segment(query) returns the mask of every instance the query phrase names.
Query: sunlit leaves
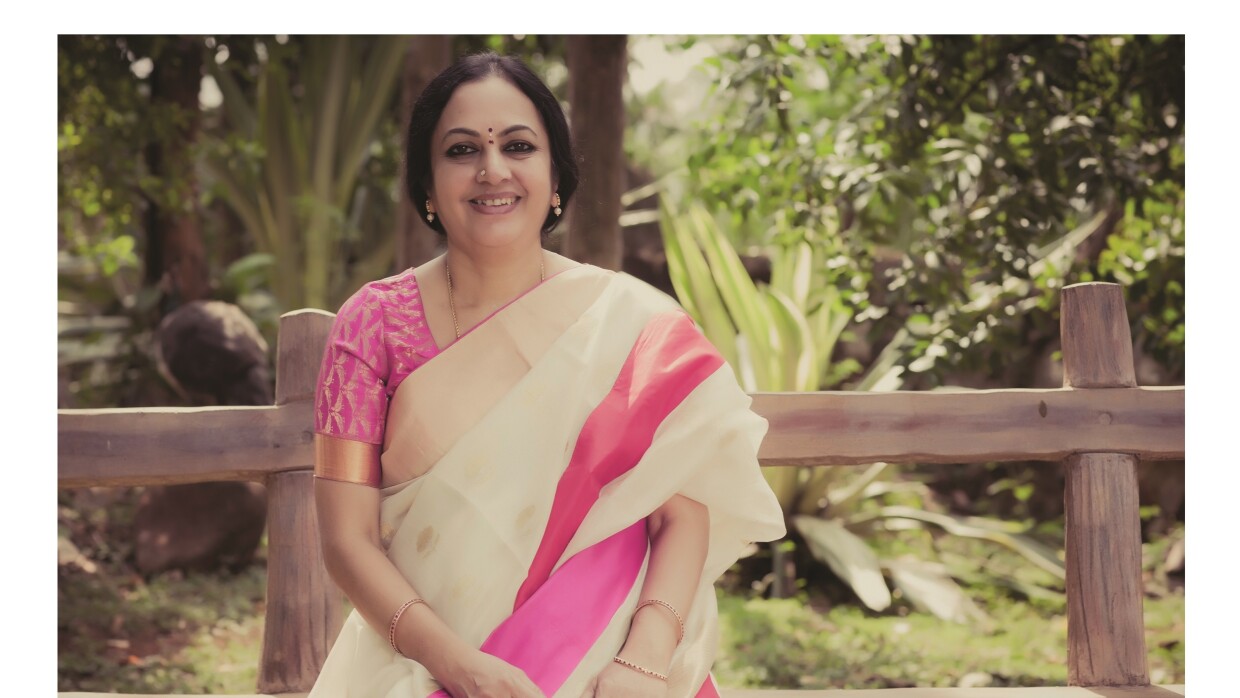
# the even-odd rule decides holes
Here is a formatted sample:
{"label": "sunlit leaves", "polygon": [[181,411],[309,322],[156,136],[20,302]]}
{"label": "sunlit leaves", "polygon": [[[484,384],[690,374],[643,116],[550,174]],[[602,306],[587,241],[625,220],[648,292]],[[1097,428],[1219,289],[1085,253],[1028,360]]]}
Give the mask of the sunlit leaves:
{"label": "sunlit leaves", "polygon": [[[877,320],[876,335],[886,336],[909,316],[929,308],[944,314],[938,341],[918,340],[904,360],[926,370],[923,385],[934,385],[949,370],[982,370],[1030,364],[1055,336],[1057,292],[1064,285],[1100,275],[1128,285],[1141,284],[1153,263],[1115,248],[1106,262],[1084,252],[1033,273],[1037,252],[1112,206],[1137,201],[1137,215],[1126,218],[1125,227],[1144,215],[1146,200],[1175,205],[1183,191],[1183,38],[1046,36],[812,37],[744,36],[707,66],[719,86],[702,122],[703,141],[690,158],[693,195],[732,220],[740,244],[751,241],[787,243],[787,230],[812,230],[826,220],[837,226],[854,274],[870,295],[857,307]],[[1133,245],[1167,254],[1171,267],[1183,269],[1174,254],[1158,247],[1148,226],[1132,238]],[[988,304],[976,305],[970,290],[977,282],[999,285]],[[1146,343],[1171,365],[1182,363],[1166,340]],[[1024,385],[1029,376],[1011,374],[1007,381]],[[887,264],[891,253],[902,256],[904,264]],[[1170,217],[1182,226],[1182,207]],[[1032,283],[1007,287],[1008,278]],[[865,302],[883,307],[866,312]],[[1179,336],[1173,323],[1166,337]]]}

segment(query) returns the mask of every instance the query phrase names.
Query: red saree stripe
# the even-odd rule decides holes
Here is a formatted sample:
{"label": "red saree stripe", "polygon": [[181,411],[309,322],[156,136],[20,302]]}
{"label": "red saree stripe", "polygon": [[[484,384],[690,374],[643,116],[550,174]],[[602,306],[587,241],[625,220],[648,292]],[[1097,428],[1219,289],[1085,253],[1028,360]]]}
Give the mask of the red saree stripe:
{"label": "red saree stripe", "polygon": [[545,582],[604,486],[636,465],[652,442],[656,430],[666,417],[706,378],[724,364],[723,358],[681,310],[656,315],[646,326],[634,344],[610,391],[585,421],[569,463],[557,486],[548,523],[526,579],[518,591],[513,608],[520,608]]}
{"label": "red saree stripe", "polygon": [[[573,672],[619,610],[635,583],[647,551],[647,533],[644,519],[628,528],[576,554],[556,571],[531,598],[498,626],[479,649],[523,670],[545,695],[553,696]],[[430,698],[449,698],[443,690],[431,694]]]}

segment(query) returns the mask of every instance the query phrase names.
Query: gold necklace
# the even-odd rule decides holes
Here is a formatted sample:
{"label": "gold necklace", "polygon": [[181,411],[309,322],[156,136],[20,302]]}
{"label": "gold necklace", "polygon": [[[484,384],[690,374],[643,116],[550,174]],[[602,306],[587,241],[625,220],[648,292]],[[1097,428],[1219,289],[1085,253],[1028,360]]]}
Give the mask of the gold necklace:
{"label": "gold necklace", "polygon": [[[452,279],[449,266],[445,255],[444,263],[447,281],[450,309],[454,325],[455,337],[459,340],[461,335],[455,307]],[[541,251],[540,254],[540,282],[545,281],[545,269]]]}

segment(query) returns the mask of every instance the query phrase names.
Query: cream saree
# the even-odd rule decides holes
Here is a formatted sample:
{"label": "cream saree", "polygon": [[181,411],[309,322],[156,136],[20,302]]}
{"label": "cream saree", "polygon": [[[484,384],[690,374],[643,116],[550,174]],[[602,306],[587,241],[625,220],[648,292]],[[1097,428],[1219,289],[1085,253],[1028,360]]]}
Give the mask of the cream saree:
{"label": "cream saree", "polygon": [[[577,698],[622,646],[644,577],[648,548],[645,518],[677,492],[709,507],[710,540],[703,575],[669,674],[669,697],[717,696],[709,673],[718,642],[713,582],[737,559],[749,542],[775,540],[784,534],[782,514],[757,465],[756,454],[767,423],[748,409],[750,398],[738,387],[731,369],[669,297],[629,276],[583,265],[555,275],[506,306],[406,378],[391,397],[382,452],[381,537],[389,557],[443,621],[468,642],[523,669],[547,696]],[[310,696],[314,698],[419,698],[445,695],[422,665],[393,653],[387,642],[354,612],[348,617]]]}

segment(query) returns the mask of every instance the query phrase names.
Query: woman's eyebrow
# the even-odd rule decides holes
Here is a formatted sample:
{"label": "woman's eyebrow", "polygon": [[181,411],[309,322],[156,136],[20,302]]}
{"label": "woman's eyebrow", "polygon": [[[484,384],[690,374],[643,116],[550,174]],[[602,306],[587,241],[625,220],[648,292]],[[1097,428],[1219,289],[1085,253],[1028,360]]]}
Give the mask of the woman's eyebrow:
{"label": "woman's eyebrow", "polygon": [[500,133],[501,136],[505,136],[517,131],[522,130],[529,131],[531,134],[538,135],[531,127],[521,124],[517,124],[507,128]]}
{"label": "woman's eyebrow", "polygon": [[[471,129],[461,127],[457,127],[448,130],[441,141],[454,134],[463,134],[475,138],[480,138],[480,133]],[[515,124],[503,130],[499,136],[506,136],[516,131],[525,130],[533,134],[538,135],[531,127],[521,124]]]}

